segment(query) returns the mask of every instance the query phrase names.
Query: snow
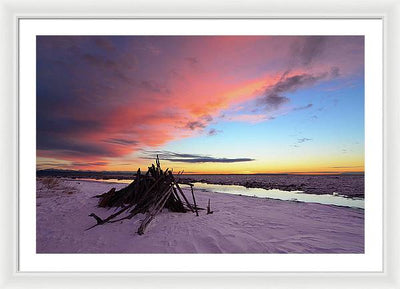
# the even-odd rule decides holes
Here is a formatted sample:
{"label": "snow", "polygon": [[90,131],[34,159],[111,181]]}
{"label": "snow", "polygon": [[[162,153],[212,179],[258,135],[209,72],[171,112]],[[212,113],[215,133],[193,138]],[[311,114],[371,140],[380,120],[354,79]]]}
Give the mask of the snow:
{"label": "snow", "polygon": [[[95,224],[95,220],[88,216],[91,212],[103,218],[113,213],[114,209],[97,208],[98,199],[92,196],[106,192],[113,187],[120,189],[127,184],[63,179],[51,179],[37,179],[37,237],[37,253],[364,253],[364,210],[360,209],[312,203],[295,202],[211,192],[195,189],[196,202],[200,207],[205,208],[209,198],[214,213],[209,215],[204,211],[199,211],[199,217],[192,213],[172,213],[165,209],[150,223],[144,235],[139,235],[136,232],[145,215],[140,214],[131,219],[115,223],[110,223],[85,231],[89,227]],[[191,200],[191,193],[184,188],[186,196]]]}

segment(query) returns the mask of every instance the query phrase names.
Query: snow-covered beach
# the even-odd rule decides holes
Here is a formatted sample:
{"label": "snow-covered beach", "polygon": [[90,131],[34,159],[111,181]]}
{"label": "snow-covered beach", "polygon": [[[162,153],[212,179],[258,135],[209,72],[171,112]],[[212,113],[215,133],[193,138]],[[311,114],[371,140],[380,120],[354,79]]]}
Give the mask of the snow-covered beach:
{"label": "snow-covered beach", "polygon": [[[107,224],[85,231],[89,227],[95,224],[95,220],[87,215],[94,213],[102,217],[106,217],[115,211],[97,207],[98,199],[92,197],[106,192],[113,187],[119,189],[127,185],[123,184],[76,180],[43,178],[37,180],[37,216],[36,225],[37,253],[364,253],[364,210],[360,209],[312,203],[288,201],[211,192],[194,188],[198,205],[204,209],[209,199],[214,213],[209,215],[204,211],[200,211],[198,216],[192,213],[172,213],[164,209],[149,226],[144,235],[137,235],[137,230],[144,215],[140,214],[129,220]],[[188,197],[190,193],[184,189]]]}

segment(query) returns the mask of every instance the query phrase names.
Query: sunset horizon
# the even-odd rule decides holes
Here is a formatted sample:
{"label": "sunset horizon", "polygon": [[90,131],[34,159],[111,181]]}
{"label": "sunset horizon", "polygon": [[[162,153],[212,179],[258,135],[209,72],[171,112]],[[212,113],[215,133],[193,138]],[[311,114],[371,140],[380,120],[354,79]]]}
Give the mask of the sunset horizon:
{"label": "sunset horizon", "polygon": [[164,167],[193,174],[335,174],[364,172],[364,36],[37,36],[37,170],[52,169],[102,171],[135,171],[140,167],[144,172],[158,155]]}
{"label": "sunset horizon", "polygon": [[[292,171],[260,172],[236,172],[227,171],[225,172],[221,171],[217,172],[209,171],[203,171],[196,172],[194,171],[176,170],[172,167],[173,168],[169,168],[174,174],[197,175],[330,175],[363,174],[366,172],[363,170],[349,170],[345,171],[341,170],[333,171]],[[142,171],[146,171],[149,167],[140,167],[136,166],[136,170],[102,170],[82,169],[78,169],[56,168],[52,167],[41,169],[37,169],[37,171],[63,171],[82,172],[105,173],[115,173],[136,174],[138,169]]]}

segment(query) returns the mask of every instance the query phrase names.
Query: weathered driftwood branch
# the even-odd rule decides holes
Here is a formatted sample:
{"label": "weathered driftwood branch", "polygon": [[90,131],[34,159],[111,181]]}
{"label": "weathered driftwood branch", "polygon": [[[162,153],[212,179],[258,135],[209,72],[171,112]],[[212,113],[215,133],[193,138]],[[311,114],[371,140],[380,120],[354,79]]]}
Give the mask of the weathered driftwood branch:
{"label": "weathered driftwood branch", "polygon": [[169,188],[168,193],[160,199],[159,203],[155,206],[151,212],[149,212],[147,216],[143,221],[138,230],[138,234],[140,235],[144,234],[144,232],[147,226],[162,209],[164,206],[168,198],[172,192],[171,188]]}
{"label": "weathered driftwood branch", "polygon": [[193,197],[194,206],[196,214],[196,216],[199,216],[198,213],[196,202],[193,190],[193,184],[189,184],[191,189],[192,199]]}
{"label": "weathered driftwood branch", "polygon": [[194,210],[187,199],[180,187],[173,177],[172,173],[170,173],[170,175],[172,179],[174,184],[178,190],[188,206],[191,211],[194,212]]}
{"label": "weathered driftwood branch", "polygon": [[208,201],[207,210],[207,214],[212,214],[213,212],[212,210],[211,212],[210,202],[210,198]]}

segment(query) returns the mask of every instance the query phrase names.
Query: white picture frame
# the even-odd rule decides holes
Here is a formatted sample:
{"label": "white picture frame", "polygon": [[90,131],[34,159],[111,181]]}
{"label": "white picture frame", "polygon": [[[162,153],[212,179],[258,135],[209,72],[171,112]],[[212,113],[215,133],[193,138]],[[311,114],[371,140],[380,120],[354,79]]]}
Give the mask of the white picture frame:
{"label": "white picture frame", "polygon": [[[353,1],[327,1],[322,3],[312,0],[306,4],[291,1],[291,5],[271,1],[264,3],[251,2],[241,3],[234,3],[206,1],[201,3],[194,2],[190,4],[180,0],[172,4],[155,1],[136,2],[136,6],[131,3],[115,1],[108,3],[102,0],[97,9],[79,1],[58,1],[57,3],[35,2],[35,8],[27,1],[1,1],[2,23],[1,27],[5,40],[1,48],[3,63],[1,71],[2,91],[1,98],[2,108],[1,115],[4,134],[1,144],[2,159],[5,165],[1,176],[4,186],[1,219],[3,223],[2,254],[3,258],[0,268],[2,288],[28,287],[55,288],[60,287],[75,288],[92,287],[101,288],[138,286],[147,288],[160,287],[211,287],[254,288],[275,285],[281,288],[293,288],[305,282],[308,288],[399,288],[399,254],[396,249],[399,239],[398,230],[399,214],[395,207],[399,199],[395,191],[399,181],[396,178],[399,156],[395,149],[400,142],[396,131],[399,121],[395,110],[400,106],[396,97],[400,91],[396,78],[399,67],[399,57],[395,54],[399,47],[399,23],[397,19],[399,15],[399,4],[394,1],[387,1],[379,4],[368,0],[369,8],[358,7]],[[17,24],[20,17],[100,17],[178,18],[182,17],[253,18],[382,18],[384,22],[384,76],[384,125],[384,170],[385,174],[384,231],[385,264],[383,272],[376,273],[222,273],[112,273],[39,273],[17,272],[17,240],[18,222],[17,215],[18,201],[16,193],[18,189],[18,132],[17,63]]]}

